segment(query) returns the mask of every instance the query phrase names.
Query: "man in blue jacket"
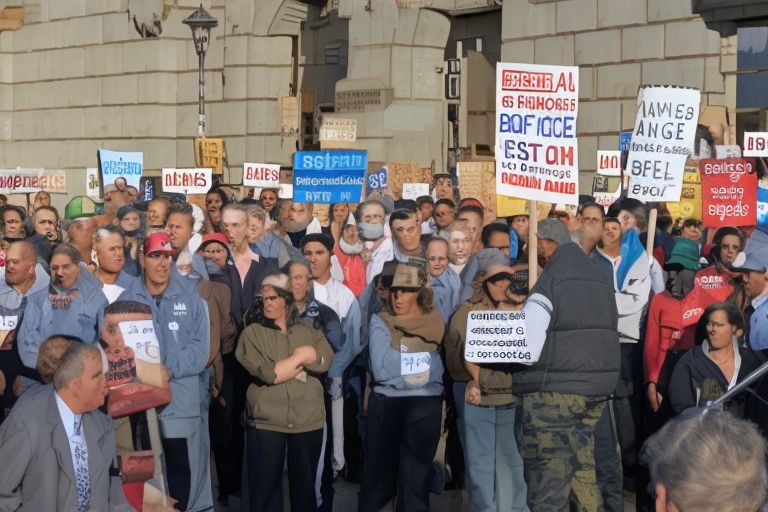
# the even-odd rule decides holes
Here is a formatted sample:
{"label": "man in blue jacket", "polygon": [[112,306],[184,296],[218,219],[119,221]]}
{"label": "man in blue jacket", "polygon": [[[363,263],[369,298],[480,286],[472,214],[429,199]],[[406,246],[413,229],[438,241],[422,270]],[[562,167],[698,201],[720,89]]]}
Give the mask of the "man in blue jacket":
{"label": "man in blue jacket", "polygon": [[184,278],[176,271],[172,261],[173,250],[168,235],[163,232],[154,232],[145,239],[141,259],[144,272],[142,280],[121,295],[120,300],[135,300],[151,307],[163,363],[169,371],[172,400],[159,414],[163,437],[163,443],[170,495],[178,501],[177,505],[181,510],[194,511],[208,510],[213,508],[209,460],[210,456],[210,442],[208,430],[208,374],[206,368],[210,347],[208,312],[205,303],[198,294],[193,281]]}

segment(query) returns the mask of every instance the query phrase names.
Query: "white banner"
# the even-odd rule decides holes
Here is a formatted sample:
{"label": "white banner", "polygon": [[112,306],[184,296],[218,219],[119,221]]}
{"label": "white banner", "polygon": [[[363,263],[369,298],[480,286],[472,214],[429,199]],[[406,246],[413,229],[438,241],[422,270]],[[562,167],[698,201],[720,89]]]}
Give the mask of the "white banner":
{"label": "white banner", "polygon": [[402,199],[408,199],[415,200],[419,197],[429,195],[429,191],[430,185],[426,183],[403,183],[402,195]]}
{"label": "white banner", "polygon": [[578,67],[504,63],[497,63],[496,103],[496,192],[500,195],[553,203],[578,204],[578,148],[576,135],[579,71]]}
{"label": "white banner", "polygon": [[66,173],[62,170],[45,170],[41,168],[21,168],[19,169],[0,169],[0,193],[5,194],[30,193],[34,192],[45,191],[52,193],[66,193]]}
{"label": "white banner", "polygon": [[470,311],[468,315],[464,355],[466,361],[477,363],[497,363],[501,362],[526,364],[530,365],[538,361],[543,345],[530,346],[526,337],[525,313],[521,311],[508,311],[492,310],[490,311]]}
{"label": "white banner", "polygon": [[249,163],[243,163],[243,186],[262,188],[278,188],[280,181],[280,164]]}
{"label": "white banner", "polygon": [[636,122],[630,145],[630,150],[627,166],[627,172],[630,177],[628,196],[645,202],[679,202],[681,194],[683,174],[687,157],[694,153],[693,148],[695,133],[699,115],[700,92],[696,90],[661,86],[644,87],[639,91]]}
{"label": "white banner", "polygon": [[764,157],[768,156],[768,132],[744,132],[744,145],[743,157]]}
{"label": "white banner", "polygon": [[598,175],[617,177],[621,176],[621,151],[615,151],[597,150],[597,164],[596,171]]}
{"label": "white banner", "polygon": [[333,141],[354,142],[356,139],[357,121],[354,119],[333,118],[323,117],[319,131],[319,141]]}
{"label": "white banner", "polygon": [[163,192],[180,193],[188,195],[193,194],[206,194],[212,186],[212,168],[192,168],[184,169],[162,168],[162,188]]}

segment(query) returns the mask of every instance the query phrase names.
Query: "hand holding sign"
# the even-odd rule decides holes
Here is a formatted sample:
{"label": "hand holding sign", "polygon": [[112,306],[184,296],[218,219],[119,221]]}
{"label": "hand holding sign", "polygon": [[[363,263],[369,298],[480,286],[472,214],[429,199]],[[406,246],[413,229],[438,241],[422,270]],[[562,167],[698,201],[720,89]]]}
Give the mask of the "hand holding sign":
{"label": "hand holding sign", "polygon": [[470,311],[468,317],[465,344],[465,360],[474,363],[519,363],[529,365],[538,361],[543,345],[531,346],[526,338],[525,312],[519,311],[494,311]]}

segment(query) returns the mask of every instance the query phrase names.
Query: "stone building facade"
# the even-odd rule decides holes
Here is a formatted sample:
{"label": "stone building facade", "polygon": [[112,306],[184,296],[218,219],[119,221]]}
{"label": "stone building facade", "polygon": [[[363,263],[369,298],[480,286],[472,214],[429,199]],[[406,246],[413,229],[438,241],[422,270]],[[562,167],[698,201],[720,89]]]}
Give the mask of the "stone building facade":
{"label": "stone building facade", "polygon": [[[616,149],[618,132],[634,125],[636,92],[641,84],[677,84],[701,89],[703,105],[723,107],[736,114],[736,36],[722,39],[691,11],[691,0],[327,0],[204,0],[203,4],[218,21],[206,60],[206,101],[208,135],[225,138],[229,168],[227,179],[238,182],[243,161],[290,164],[294,150],[315,145],[312,135],[321,114],[358,120],[358,147],[369,150],[369,161],[405,162],[445,169],[453,141],[445,90],[446,60],[470,47],[486,58],[465,79],[461,145],[493,142],[487,125],[492,121],[493,98],[487,84],[497,60],[580,66],[579,144],[580,168],[586,173],[594,169],[596,149]],[[86,168],[95,166],[97,148],[143,151],[147,171],[193,165],[192,141],[197,128],[197,62],[188,28],[180,22],[198,6],[200,0],[0,0],[0,9],[21,4],[24,8],[23,23],[16,30],[5,30],[0,13],[0,168],[20,166],[70,170],[71,194],[81,192]],[[288,130],[279,99],[299,95],[299,132]],[[137,29],[142,23],[151,30],[163,29],[156,37],[142,37]]]}

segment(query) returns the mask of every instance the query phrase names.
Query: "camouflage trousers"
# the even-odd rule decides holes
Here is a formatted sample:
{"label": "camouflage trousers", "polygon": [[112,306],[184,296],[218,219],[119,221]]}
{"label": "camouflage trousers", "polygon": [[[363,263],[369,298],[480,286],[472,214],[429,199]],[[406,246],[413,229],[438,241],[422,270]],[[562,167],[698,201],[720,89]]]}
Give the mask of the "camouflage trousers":
{"label": "camouflage trousers", "polygon": [[569,503],[579,511],[596,512],[601,509],[601,499],[596,481],[593,432],[605,405],[604,399],[551,392],[541,392],[523,395],[521,406],[522,410],[520,443],[524,466],[525,479],[528,485],[528,505],[533,512],[560,512],[569,510]]}

